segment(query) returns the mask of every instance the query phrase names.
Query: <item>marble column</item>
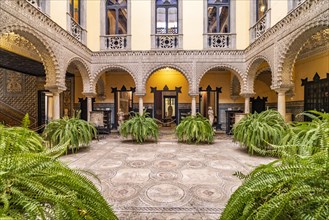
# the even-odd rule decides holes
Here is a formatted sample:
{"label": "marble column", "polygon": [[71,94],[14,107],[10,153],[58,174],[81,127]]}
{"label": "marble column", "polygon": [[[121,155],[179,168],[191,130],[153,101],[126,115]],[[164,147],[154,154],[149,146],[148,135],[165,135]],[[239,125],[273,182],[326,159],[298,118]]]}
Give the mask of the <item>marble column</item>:
{"label": "marble column", "polygon": [[188,94],[190,95],[192,99],[191,104],[191,115],[194,116],[196,115],[196,96],[199,94]]}
{"label": "marble column", "polygon": [[90,113],[92,110],[92,97],[87,97],[87,121],[90,121]]}
{"label": "marble column", "polygon": [[250,97],[252,97],[256,94],[252,93],[244,93],[240,95],[243,96],[245,98],[244,109],[244,113],[246,114],[250,113]]}
{"label": "marble column", "polygon": [[143,96],[139,96],[139,114],[142,115],[144,110],[143,105]]}
{"label": "marble column", "polygon": [[138,112],[141,116],[144,112],[143,98],[145,95],[145,94],[144,92],[136,92],[135,94],[138,98],[138,103],[139,103],[138,108]]}
{"label": "marble column", "polygon": [[52,92],[53,96],[53,118],[54,120],[59,119],[60,119],[60,98],[59,94],[61,93],[57,92]]}
{"label": "marble column", "polygon": [[278,111],[283,117],[285,120],[286,112],[286,96],[285,98],[286,92],[289,90],[286,88],[281,88],[283,89],[278,89],[276,90],[278,94],[278,100],[277,107]]}
{"label": "marble column", "polygon": [[250,113],[250,97],[245,97],[244,114],[245,113],[247,113],[245,114]]}
{"label": "marble column", "polygon": [[92,99],[98,94],[91,92],[84,92],[82,93],[87,99],[87,121],[90,121],[90,116],[91,114],[89,113],[93,111],[92,106]]}

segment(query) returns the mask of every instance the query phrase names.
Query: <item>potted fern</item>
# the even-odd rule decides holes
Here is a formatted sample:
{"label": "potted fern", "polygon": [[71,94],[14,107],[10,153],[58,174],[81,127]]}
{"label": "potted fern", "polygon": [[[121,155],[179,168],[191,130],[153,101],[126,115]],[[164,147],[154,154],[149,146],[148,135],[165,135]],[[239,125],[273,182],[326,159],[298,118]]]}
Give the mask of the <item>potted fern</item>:
{"label": "potted fern", "polygon": [[[37,146],[37,151],[32,147],[25,147],[32,145],[31,137],[21,132],[26,132],[27,128],[21,130],[6,128],[2,126],[0,130],[0,215],[0,219],[117,219],[110,207],[97,189],[90,180],[86,178],[87,172],[78,171],[72,170],[58,160],[58,156],[62,154],[66,149],[66,145],[59,146],[49,149],[43,146],[41,150]],[[19,141],[15,142],[12,137],[16,137]],[[35,143],[38,145],[39,137]]]}
{"label": "potted fern", "polygon": [[325,140],[325,138],[329,133],[328,127],[329,123],[329,113],[325,113],[316,111],[309,111],[300,114],[308,117],[313,120],[309,122],[296,122],[290,125],[288,131],[281,141],[280,144],[285,146],[291,150],[301,155],[311,155],[320,150],[322,144]]}
{"label": "potted fern", "polygon": [[212,143],[214,138],[214,131],[208,119],[204,117],[200,114],[199,113],[195,116],[189,116],[183,119],[180,123],[176,128],[176,134],[178,138],[179,141],[190,143]]}
{"label": "potted fern", "polygon": [[287,125],[279,112],[272,110],[267,110],[260,113],[249,114],[244,117],[238,123],[234,125],[233,130],[233,137],[234,141],[240,142],[242,146],[247,148],[249,154],[254,154],[254,151],[260,152],[271,148],[270,144],[278,144],[284,136],[287,129]]}
{"label": "potted fern", "polygon": [[23,117],[22,123],[22,127],[7,127],[4,125],[0,123],[0,134],[1,132],[0,140],[5,139],[21,151],[26,152],[41,152],[45,150],[44,143],[44,141],[41,136],[37,133],[33,131],[28,128],[30,125],[29,115],[27,114]]}
{"label": "potted fern", "polygon": [[159,133],[159,128],[155,120],[154,119],[149,117],[149,112],[148,114],[145,110],[141,116],[139,113],[135,113],[133,117],[132,117],[128,120],[123,122],[120,127],[119,129],[120,135],[121,135],[126,138],[131,135],[133,141],[135,141],[138,143],[142,143],[149,139],[153,139],[157,141]]}
{"label": "potted fern", "polygon": [[56,120],[51,121],[45,128],[43,134],[44,139],[52,146],[62,144],[67,142],[69,143],[68,148],[72,148],[72,152],[77,152],[80,146],[88,146],[92,139],[97,135],[97,131],[95,127],[90,123],[84,120],[80,119],[79,114],[76,116],[71,117],[73,118],[66,117]]}
{"label": "potted fern", "polygon": [[235,174],[244,180],[243,184],[234,192],[225,208],[220,220],[241,219],[328,219],[329,213],[328,203],[329,193],[329,173],[328,169],[329,165],[329,114],[312,111],[313,116],[308,113],[304,113],[313,119],[312,122],[308,122],[298,123],[298,126],[292,128],[287,137],[288,142],[284,141],[288,145],[278,146],[273,146],[277,152],[280,159],[265,165],[261,165],[247,175],[238,172]]}

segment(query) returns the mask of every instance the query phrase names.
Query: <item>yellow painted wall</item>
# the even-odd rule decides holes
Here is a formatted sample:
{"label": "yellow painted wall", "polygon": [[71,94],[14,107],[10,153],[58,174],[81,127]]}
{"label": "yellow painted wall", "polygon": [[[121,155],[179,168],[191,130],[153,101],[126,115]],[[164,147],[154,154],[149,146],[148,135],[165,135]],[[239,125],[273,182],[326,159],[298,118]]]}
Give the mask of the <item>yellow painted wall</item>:
{"label": "yellow painted wall", "polygon": [[146,86],[146,94],[144,97],[144,103],[153,103],[154,101],[154,97],[153,93],[150,93],[151,88],[149,87],[157,87],[157,89],[162,90],[166,84],[168,86],[169,90],[174,90],[176,86],[177,87],[182,87],[182,93],[179,94],[179,98],[178,99],[179,103],[191,103],[191,98],[188,94],[188,82],[184,76],[184,75],[180,73],[180,72],[173,69],[167,68],[169,69],[166,68],[159,70],[152,74],[147,81]]}
{"label": "yellow painted wall", "polygon": [[100,21],[100,0],[85,0],[86,6],[87,15],[86,18],[87,40],[87,45],[91,50],[95,51],[99,51],[100,49],[100,26],[101,28]]}
{"label": "yellow painted wall", "polygon": [[230,96],[231,79],[232,75],[231,72],[227,71],[208,71],[203,77],[200,82],[200,87],[202,87],[202,89],[206,89],[206,88],[209,84],[213,90],[217,87],[222,87],[222,92],[219,96],[219,103],[244,103],[244,98],[240,97],[234,101]]}
{"label": "yellow painted wall", "polygon": [[261,81],[256,79],[254,83],[255,89],[254,87],[255,94],[254,98],[257,98],[259,96],[260,98],[267,97],[267,103],[277,103],[277,95],[275,91],[271,89],[268,85]]}
{"label": "yellow painted wall", "polygon": [[[104,81],[104,86],[106,99],[102,100],[96,97],[95,103],[114,103],[114,94],[110,92],[113,90],[110,88],[114,87],[112,88],[118,87],[116,88],[121,89],[123,85],[124,85],[129,91],[130,87],[135,87],[135,84],[133,78],[126,72],[105,72],[101,77]],[[134,103],[138,103],[137,95],[132,98],[134,99]]]}
{"label": "yellow painted wall", "polygon": [[271,7],[271,26],[273,26],[279,21],[287,15],[288,11],[288,3],[287,1],[277,0],[270,0]]}
{"label": "yellow painted wall", "polygon": [[291,98],[294,101],[299,101],[304,100],[304,87],[301,86],[301,79],[305,79],[307,76],[309,81],[313,81],[313,77],[316,72],[318,73],[321,79],[325,78],[327,73],[329,73],[329,51],[326,51],[326,52],[310,57],[306,59],[302,59],[297,61],[294,68],[294,72],[295,96]]}
{"label": "yellow painted wall", "polygon": [[68,1],[64,0],[66,1],[49,1],[50,5],[50,16],[53,21],[54,21],[64,29],[67,30],[67,19],[68,5]]}
{"label": "yellow painted wall", "polygon": [[244,0],[236,0],[236,48],[239,49],[245,49],[249,44],[249,38],[250,18],[250,1]]}
{"label": "yellow painted wall", "polygon": [[132,50],[149,50],[151,47],[151,0],[131,0],[131,29],[132,39],[131,46]]}
{"label": "yellow painted wall", "polygon": [[199,50],[203,49],[203,16],[207,16],[206,15],[203,9],[203,0],[183,0],[183,48],[186,50]]}
{"label": "yellow painted wall", "polygon": [[[105,90],[106,100],[105,100],[101,102],[114,103],[114,93],[111,93],[112,89],[113,86],[113,88],[117,87],[119,89],[121,89],[123,85],[124,85],[129,91],[130,87],[135,87],[135,84],[133,79],[128,72],[117,72],[113,73],[109,72],[111,73],[106,73],[105,78],[106,80],[104,86],[105,84]],[[138,99],[135,95],[133,98],[134,99],[134,103],[138,103]]]}

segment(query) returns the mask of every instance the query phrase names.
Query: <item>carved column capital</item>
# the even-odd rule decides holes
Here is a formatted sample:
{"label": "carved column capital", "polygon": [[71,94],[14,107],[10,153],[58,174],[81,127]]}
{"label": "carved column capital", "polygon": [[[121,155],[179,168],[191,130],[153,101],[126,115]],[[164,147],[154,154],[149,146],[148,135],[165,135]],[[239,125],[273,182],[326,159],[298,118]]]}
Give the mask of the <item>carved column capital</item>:
{"label": "carved column capital", "polygon": [[135,95],[139,97],[143,97],[147,94],[146,93],[140,92],[136,92]]}
{"label": "carved column capital", "polygon": [[61,88],[60,88],[57,86],[49,86],[45,85],[45,89],[51,91],[49,92],[56,94],[54,93],[59,94],[62,92],[66,90]]}
{"label": "carved column capital", "polygon": [[271,89],[276,91],[278,93],[284,93],[292,89],[294,85],[292,84],[282,84],[279,86],[271,86]]}
{"label": "carved column capital", "polygon": [[285,93],[291,89],[289,88],[279,88],[275,89],[276,92],[280,94],[281,93]]}
{"label": "carved column capital", "polygon": [[83,92],[82,94],[88,98],[92,98],[96,97],[97,94],[92,92]]}
{"label": "carved column capital", "polygon": [[240,93],[240,97],[241,96],[245,98],[248,98],[256,96],[255,95],[255,93]]}
{"label": "carved column capital", "polygon": [[199,96],[199,93],[197,93],[193,92],[194,93],[190,92],[192,93],[188,93],[190,94],[188,95],[192,97]]}

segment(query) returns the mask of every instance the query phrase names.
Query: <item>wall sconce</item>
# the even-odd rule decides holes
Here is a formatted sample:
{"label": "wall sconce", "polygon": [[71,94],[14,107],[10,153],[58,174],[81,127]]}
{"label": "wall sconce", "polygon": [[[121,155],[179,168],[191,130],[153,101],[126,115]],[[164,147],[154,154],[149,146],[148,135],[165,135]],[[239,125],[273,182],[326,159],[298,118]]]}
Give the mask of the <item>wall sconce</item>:
{"label": "wall sconce", "polygon": [[260,7],[260,11],[263,12],[265,12],[266,7],[265,6],[263,3]]}

